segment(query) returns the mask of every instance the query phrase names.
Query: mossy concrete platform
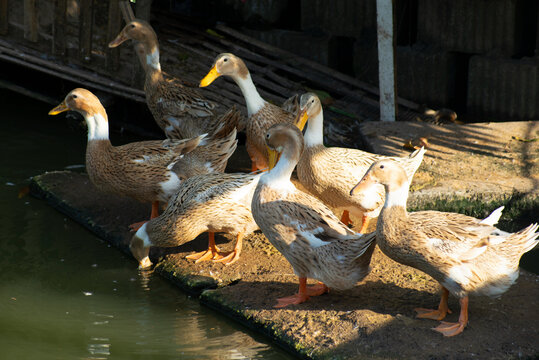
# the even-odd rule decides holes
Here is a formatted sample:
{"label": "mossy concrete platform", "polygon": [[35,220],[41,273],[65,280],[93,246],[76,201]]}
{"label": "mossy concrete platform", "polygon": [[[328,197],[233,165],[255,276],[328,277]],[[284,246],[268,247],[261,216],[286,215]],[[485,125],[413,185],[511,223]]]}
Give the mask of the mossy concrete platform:
{"label": "mossy concrete platform", "polygon": [[[273,309],[276,298],[289,295],[297,291],[297,279],[285,259],[270,245],[262,234],[256,233],[244,240],[244,247],[240,261],[229,266],[208,262],[196,264],[184,258],[187,254],[204,249],[207,245],[207,236],[203,234],[193,241],[171,249],[152,249],[150,256],[157,265],[154,270],[187,291],[197,295],[201,302],[216,309],[232,319],[263,333],[301,358],[328,359],[428,358],[433,359],[475,358],[483,359],[532,358],[539,356],[539,276],[523,271],[517,283],[500,299],[472,298],[470,302],[470,322],[463,334],[453,338],[445,338],[429,329],[437,325],[436,321],[415,319],[414,307],[436,307],[439,300],[437,284],[427,275],[392,261],[376,250],[373,258],[371,274],[353,289],[312,298],[306,303],[280,310]],[[99,193],[93,186],[85,174],[69,172],[52,172],[34,177],[31,186],[31,194],[42,199],[125,252],[132,235],[127,229],[127,224],[149,217],[150,207],[133,201]],[[217,243],[223,250],[232,249],[233,243],[229,237],[216,236]],[[454,311],[446,320],[456,321],[458,314],[458,300],[450,297],[450,308]]]}

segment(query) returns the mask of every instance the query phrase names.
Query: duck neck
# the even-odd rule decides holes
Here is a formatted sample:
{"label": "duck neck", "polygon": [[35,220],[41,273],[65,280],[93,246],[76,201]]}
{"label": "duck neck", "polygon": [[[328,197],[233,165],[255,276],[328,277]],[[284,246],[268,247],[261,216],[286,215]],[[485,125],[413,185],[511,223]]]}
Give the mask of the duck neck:
{"label": "duck neck", "polygon": [[156,71],[161,72],[159,47],[158,46],[157,41],[147,41],[143,43],[146,59],[146,64],[149,69]]}
{"label": "duck neck", "polygon": [[307,147],[313,147],[319,145],[323,145],[323,112],[321,108],[320,112],[308,120],[308,123],[304,138],[306,148]]}
{"label": "duck neck", "polygon": [[89,113],[83,114],[87,124],[88,128],[88,141],[97,140],[109,140],[109,134],[108,121],[107,114],[103,111],[98,111],[91,114]]}
{"label": "duck neck", "polygon": [[237,75],[232,77],[232,78],[240,88],[241,91],[245,99],[248,113],[248,117],[256,113],[265,105],[265,101],[259,94],[255,86],[249,73],[248,72],[245,78]]}
{"label": "duck neck", "polygon": [[409,187],[408,183],[405,183],[399,186],[385,186],[386,194],[384,209],[385,209],[397,206],[401,207],[406,209],[408,195]]}
{"label": "duck neck", "polygon": [[289,188],[294,186],[290,180],[293,171],[299,160],[301,152],[300,146],[304,146],[296,142],[290,142],[288,146],[283,151],[275,167],[265,174],[264,175],[265,181],[271,188]]}

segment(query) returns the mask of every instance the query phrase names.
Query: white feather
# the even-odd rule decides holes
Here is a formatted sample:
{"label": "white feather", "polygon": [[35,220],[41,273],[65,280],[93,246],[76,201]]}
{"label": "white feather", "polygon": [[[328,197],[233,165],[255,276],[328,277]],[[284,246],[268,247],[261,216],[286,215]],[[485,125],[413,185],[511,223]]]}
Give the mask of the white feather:
{"label": "white feather", "polygon": [[504,206],[501,206],[493,211],[489,216],[481,221],[480,220],[480,224],[490,225],[493,226],[497,224],[501,216],[504,209]]}

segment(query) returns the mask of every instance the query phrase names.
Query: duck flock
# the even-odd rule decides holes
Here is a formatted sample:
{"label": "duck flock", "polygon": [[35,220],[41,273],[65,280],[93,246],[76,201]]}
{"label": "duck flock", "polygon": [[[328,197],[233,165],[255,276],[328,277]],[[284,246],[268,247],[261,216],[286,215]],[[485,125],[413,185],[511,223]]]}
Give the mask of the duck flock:
{"label": "duck flock", "polygon": [[[195,89],[184,86],[181,81],[164,75],[161,69],[157,36],[147,21],[135,20],[126,25],[108,47],[116,47],[131,38],[144,46],[146,62],[145,94],[149,109],[167,138],[163,140],[144,141],[114,147],[109,140],[107,114],[98,98],[87,89],[74,89],[48,114],[55,115],[68,110],[80,112],[89,127],[86,166],[90,180],[101,191],[127,196],[152,204],[151,220],[130,225],[135,232],[130,244],[131,252],[143,269],[153,266],[148,256],[150,247],[174,247],[190,241],[205,231],[209,234],[208,250],[187,256],[196,262],[211,261],[232,264],[240,258],[243,238],[260,229],[271,243],[290,263],[299,279],[299,293],[277,300],[276,309],[302,303],[333,288],[342,290],[352,288],[368,274],[372,254],[376,244],[391,259],[427,273],[442,285],[441,301],[437,309],[415,309],[420,317],[442,321],[448,312],[448,293],[459,298],[461,307],[457,323],[442,322],[434,330],[448,337],[462,333],[468,322],[468,294],[500,296],[517,280],[519,258],[538,244],[538,224],[533,224],[515,233],[508,233],[495,228],[503,209],[499,208],[482,220],[460,214],[434,211],[406,212],[406,204],[411,180],[422,161],[426,149],[421,148],[407,157],[390,157],[347,148],[325,147],[323,143],[323,108],[317,96],[311,92],[289,99],[280,107],[265,101],[259,94],[243,61],[231,53],[218,54],[208,74],[199,82],[201,87],[209,86],[218,76],[230,76],[241,90],[246,102],[248,118],[244,122],[240,112],[234,107],[220,116],[213,115],[215,104],[205,98]],[[252,173],[224,173],[227,162],[237,147],[236,132],[243,129],[246,134],[246,148],[252,163]],[[221,252],[214,243],[216,231],[236,235],[236,244],[232,252]],[[350,229],[350,214],[363,219],[359,233]],[[310,193],[298,190],[290,180],[295,167],[299,181]],[[376,230],[367,234],[369,219],[377,219]],[[319,280],[318,286],[307,286],[307,278]],[[340,220],[331,209],[342,212]],[[160,215],[160,203],[167,206]]]}

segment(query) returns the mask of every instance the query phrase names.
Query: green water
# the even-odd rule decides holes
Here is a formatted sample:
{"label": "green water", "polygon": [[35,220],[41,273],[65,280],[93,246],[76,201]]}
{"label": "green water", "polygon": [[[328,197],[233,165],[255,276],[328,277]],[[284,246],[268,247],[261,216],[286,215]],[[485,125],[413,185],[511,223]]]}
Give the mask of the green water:
{"label": "green water", "polygon": [[58,170],[83,164],[86,135],[86,130],[77,122],[64,116],[48,117],[47,112],[53,107],[0,89],[1,124],[0,129],[0,227],[0,359],[248,359],[253,358],[286,359],[291,357],[218,313],[203,307],[195,300],[156,275],[143,276],[138,272],[136,263],[39,200],[26,196],[19,200],[18,193],[27,184],[30,177],[48,170]]}

